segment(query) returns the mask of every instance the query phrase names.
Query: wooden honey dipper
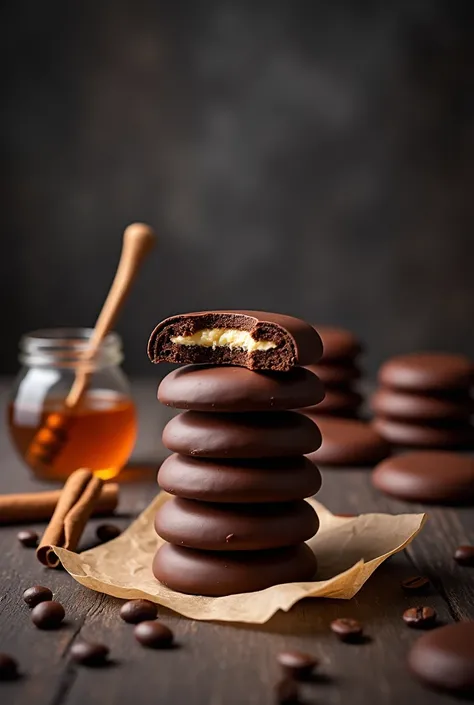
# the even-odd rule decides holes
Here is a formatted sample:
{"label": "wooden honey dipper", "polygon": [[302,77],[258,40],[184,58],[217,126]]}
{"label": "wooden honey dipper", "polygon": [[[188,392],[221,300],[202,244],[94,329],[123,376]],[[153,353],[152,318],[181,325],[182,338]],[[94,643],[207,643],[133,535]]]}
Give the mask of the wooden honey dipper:
{"label": "wooden honey dipper", "polygon": [[142,263],[155,244],[156,236],[151,227],[142,223],[134,223],[125,228],[121,256],[112,285],[98,317],[87,348],[84,353],[77,369],[73,384],[64,402],[64,411],[49,414],[35,435],[28,449],[26,458],[33,466],[39,462],[43,465],[49,465],[53,463],[56,456],[67,441],[68,431],[74,419],[74,411],[80,404],[86,391],[91,373],[91,364],[105,338],[112,328],[125,301]]}

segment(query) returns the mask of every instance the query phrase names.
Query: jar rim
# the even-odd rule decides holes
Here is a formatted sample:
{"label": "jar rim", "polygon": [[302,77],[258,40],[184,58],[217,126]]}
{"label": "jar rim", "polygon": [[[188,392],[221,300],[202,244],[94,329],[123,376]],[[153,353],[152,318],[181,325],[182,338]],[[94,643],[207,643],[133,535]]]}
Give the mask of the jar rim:
{"label": "jar rim", "polygon": [[94,355],[90,360],[88,354],[89,342],[93,333],[93,328],[76,327],[40,329],[24,334],[20,339],[20,360],[23,364],[39,366],[74,367],[80,364],[86,364],[95,369],[105,366],[119,364],[123,359],[121,338],[116,332],[109,332]]}
{"label": "jar rim", "polygon": [[[49,328],[39,329],[23,334],[20,339],[20,348],[28,347],[29,349],[70,348],[81,351],[87,348],[94,329],[86,327],[58,327],[54,328]],[[121,338],[116,332],[113,331],[108,333],[102,342],[100,348],[119,347],[120,349],[122,343]]]}

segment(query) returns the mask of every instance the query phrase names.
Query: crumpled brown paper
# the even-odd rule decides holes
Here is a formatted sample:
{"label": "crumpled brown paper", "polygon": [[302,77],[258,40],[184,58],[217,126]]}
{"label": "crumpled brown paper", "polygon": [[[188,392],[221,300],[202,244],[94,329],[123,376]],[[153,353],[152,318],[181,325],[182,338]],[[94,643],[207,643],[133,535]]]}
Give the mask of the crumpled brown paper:
{"label": "crumpled brown paper", "polygon": [[381,563],[394,553],[400,551],[412,541],[422,528],[426,518],[424,514],[389,515],[385,514],[366,514],[351,518],[335,516],[315,500],[308,500],[318,513],[320,520],[320,528],[316,536],[308,542],[318,558],[318,581],[277,585],[258,592],[220,597],[207,597],[184,595],[168,589],[156,580],[151,571],[152,558],[163,541],[154,533],[153,522],[155,511],[171,497],[162,491],[151,504],[124,533],[114,540],[79,554],[60,548],[54,549],[65,568],[77,582],[91,589],[124,599],[147,598],[192,619],[258,623],[264,623],[278,610],[288,611],[296,602],[307,597],[320,597],[346,599],[352,598]]}

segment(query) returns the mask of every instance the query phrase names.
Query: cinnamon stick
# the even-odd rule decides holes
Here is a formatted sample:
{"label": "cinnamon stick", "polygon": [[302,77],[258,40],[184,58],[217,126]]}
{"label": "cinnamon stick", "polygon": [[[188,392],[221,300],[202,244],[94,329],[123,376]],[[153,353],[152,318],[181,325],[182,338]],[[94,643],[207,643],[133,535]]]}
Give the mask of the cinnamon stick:
{"label": "cinnamon stick", "polygon": [[42,537],[36,552],[37,558],[45,565],[50,568],[56,568],[60,562],[53,550],[56,546],[68,549],[72,551],[76,549],[83,531],[93,509],[96,505],[104,482],[94,475],[92,471],[85,469],[81,469],[76,471],[69,477],[64,486],[51,520]]}
{"label": "cinnamon stick", "polygon": [[[0,525],[4,525],[46,520],[50,520],[54,512],[62,490],[54,490],[41,492],[0,495]],[[119,487],[117,483],[108,483],[103,486],[97,502],[93,509],[93,515],[111,515],[118,505],[119,493]]]}

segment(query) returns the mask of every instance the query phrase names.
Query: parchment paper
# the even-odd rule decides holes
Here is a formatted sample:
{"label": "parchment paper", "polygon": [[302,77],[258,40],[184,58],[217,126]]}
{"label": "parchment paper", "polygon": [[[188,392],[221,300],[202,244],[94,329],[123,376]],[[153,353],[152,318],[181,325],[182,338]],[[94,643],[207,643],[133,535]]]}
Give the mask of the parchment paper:
{"label": "parchment paper", "polygon": [[124,533],[114,540],[79,554],[60,548],[54,548],[64,567],[76,581],[88,588],[124,599],[147,598],[192,619],[263,623],[279,610],[288,611],[296,602],[307,597],[351,599],[383,561],[409,544],[421,530],[426,518],[424,514],[389,515],[385,514],[366,514],[351,518],[335,516],[315,500],[308,500],[318,513],[320,520],[320,529],[315,537],[308,542],[318,558],[318,579],[310,582],[282,584],[257,592],[215,598],[184,595],[173,591],[160,584],[151,573],[152,558],[163,541],[154,533],[153,520],[157,508],[171,498],[162,491],[151,504]]}

